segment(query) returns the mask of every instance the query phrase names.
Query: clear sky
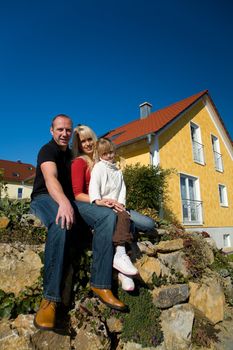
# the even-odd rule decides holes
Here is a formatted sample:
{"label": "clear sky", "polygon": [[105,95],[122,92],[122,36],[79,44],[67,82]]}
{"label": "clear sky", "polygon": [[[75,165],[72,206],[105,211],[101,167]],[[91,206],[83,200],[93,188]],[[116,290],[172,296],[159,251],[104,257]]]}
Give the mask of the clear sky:
{"label": "clear sky", "polygon": [[96,0],[1,0],[0,5],[0,112],[1,120],[0,159],[17,160],[35,165],[37,153],[40,147],[50,139],[49,128],[52,117],[60,112],[71,116],[75,125],[81,123],[90,126],[100,135],[130,121],[139,118],[139,104],[148,100],[153,106],[153,111],[164,107],[208,88],[208,90],[232,138],[233,138],[233,32],[233,0],[110,0],[106,1]]}

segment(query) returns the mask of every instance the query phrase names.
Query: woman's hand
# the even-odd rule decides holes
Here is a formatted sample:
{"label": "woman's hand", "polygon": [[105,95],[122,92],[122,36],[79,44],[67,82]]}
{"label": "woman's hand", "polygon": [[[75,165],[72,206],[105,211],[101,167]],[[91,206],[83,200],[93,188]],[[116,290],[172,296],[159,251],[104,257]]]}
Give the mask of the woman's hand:
{"label": "woman's hand", "polygon": [[100,200],[95,200],[95,204],[99,206],[105,206],[111,208],[115,207],[114,206],[114,202],[113,204],[112,200],[108,199],[98,199]]}

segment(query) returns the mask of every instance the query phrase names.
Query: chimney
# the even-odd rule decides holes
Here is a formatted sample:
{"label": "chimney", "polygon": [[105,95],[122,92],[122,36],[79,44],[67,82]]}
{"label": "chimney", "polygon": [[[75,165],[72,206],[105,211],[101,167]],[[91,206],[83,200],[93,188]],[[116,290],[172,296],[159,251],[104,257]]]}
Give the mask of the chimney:
{"label": "chimney", "polygon": [[152,106],[149,102],[145,102],[139,105],[140,111],[140,119],[142,119],[146,118],[151,114],[151,110]]}

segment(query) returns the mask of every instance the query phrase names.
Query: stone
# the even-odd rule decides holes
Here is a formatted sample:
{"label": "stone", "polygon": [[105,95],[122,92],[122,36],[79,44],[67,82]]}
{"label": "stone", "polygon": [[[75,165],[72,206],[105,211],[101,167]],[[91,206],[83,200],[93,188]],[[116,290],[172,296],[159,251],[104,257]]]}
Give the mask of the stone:
{"label": "stone", "polygon": [[213,238],[209,237],[204,239],[205,241],[212,249],[217,250],[217,246],[216,243]]}
{"label": "stone", "polygon": [[16,319],[12,321],[12,327],[16,329],[17,329],[18,334],[21,336],[27,337],[29,339],[31,335],[33,335],[37,330],[34,325],[33,320],[34,322],[34,315],[26,315],[20,314]]}
{"label": "stone", "polygon": [[187,304],[180,305],[176,305],[169,309],[162,312],[161,317],[161,326],[163,331],[164,337],[164,342],[166,350],[184,350],[191,349],[191,339],[192,329],[194,317],[194,311],[191,305]]}
{"label": "stone", "polygon": [[110,350],[111,348],[111,343],[106,330],[104,323],[101,322],[98,318],[92,317],[90,319],[82,323],[81,327],[76,327],[75,329],[76,335],[73,341],[72,342],[72,349],[78,350],[82,349],[83,350]]}
{"label": "stone", "polygon": [[0,217],[0,229],[6,229],[8,226],[10,222],[10,220],[6,217]]}
{"label": "stone", "polygon": [[162,309],[171,307],[182,302],[188,301],[187,300],[189,296],[189,288],[187,284],[179,284],[177,285],[173,285],[163,286],[159,288],[155,288],[152,292],[153,303],[157,306],[157,307]]}
{"label": "stone", "polygon": [[184,258],[184,253],[181,251],[176,251],[178,252],[166,253],[168,254],[158,253],[158,260],[160,261],[161,265],[161,275],[164,276],[170,276],[172,275],[171,270],[174,270],[175,274],[176,273],[182,274],[185,278],[186,277],[190,274],[186,266],[186,262]]}
{"label": "stone", "polygon": [[107,326],[110,333],[120,333],[122,330],[123,325],[121,320],[118,318],[114,317],[110,317],[109,319],[108,317],[106,324],[107,322]]}
{"label": "stone", "polygon": [[163,342],[159,345],[155,347],[144,347],[140,344],[133,342],[127,342],[125,343],[120,340],[116,349],[117,350],[166,350],[166,349]]}
{"label": "stone", "polygon": [[137,242],[137,245],[139,249],[142,254],[145,254],[149,256],[154,256],[156,253],[156,249],[154,245],[149,241],[144,241],[140,242]]}
{"label": "stone", "polygon": [[71,348],[70,341],[70,337],[67,335],[60,334],[55,332],[40,330],[39,330],[31,336],[31,339],[32,349],[45,350],[70,350]]}
{"label": "stone", "polygon": [[156,246],[155,245],[156,251],[161,252],[171,252],[183,249],[184,246],[183,239],[180,238],[178,239],[164,241],[160,241]]}
{"label": "stone", "polygon": [[13,329],[9,320],[5,320],[3,319],[0,323],[0,349],[3,350],[30,350],[31,348],[30,343],[30,339],[26,337],[22,336],[20,336],[16,329]]}
{"label": "stone", "polygon": [[159,277],[161,273],[161,269],[159,260],[153,257],[142,256],[144,257],[142,258],[135,263],[136,268],[137,267],[140,276],[145,283],[152,283],[152,279],[154,272],[158,278]]}
{"label": "stone", "polygon": [[29,227],[31,225],[35,227],[44,227],[44,225],[39,218],[38,219],[35,215],[31,214],[23,214],[20,221],[20,225],[22,226]]}
{"label": "stone", "polygon": [[215,324],[223,320],[224,316],[224,312],[225,298],[223,290],[219,282],[215,279],[210,279],[202,283],[189,282],[190,291],[190,295],[189,302],[191,304],[199,310],[214,324]]}
{"label": "stone", "polygon": [[6,293],[14,293],[17,297],[20,292],[26,289],[26,287],[31,287],[39,278],[42,265],[39,255],[30,249],[25,249],[27,250],[21,252],[12,246],[8,244],[0,244],[0,271],[1,289]]}

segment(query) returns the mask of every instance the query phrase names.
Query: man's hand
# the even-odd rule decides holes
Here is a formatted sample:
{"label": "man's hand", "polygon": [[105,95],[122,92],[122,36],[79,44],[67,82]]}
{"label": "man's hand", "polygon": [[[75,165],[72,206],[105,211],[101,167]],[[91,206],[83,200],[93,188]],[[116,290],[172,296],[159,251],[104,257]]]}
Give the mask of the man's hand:
{"label": "man's hand", "polygon": [[68,200],[63,202],[59,206],[58,212],[56,218],[56,224],[59,224],[59,220],[61,220],[61,227],[62,229],[67,228],[65,229],[70,230],[74,222],[75,217],[73,208],[69,201]]}

